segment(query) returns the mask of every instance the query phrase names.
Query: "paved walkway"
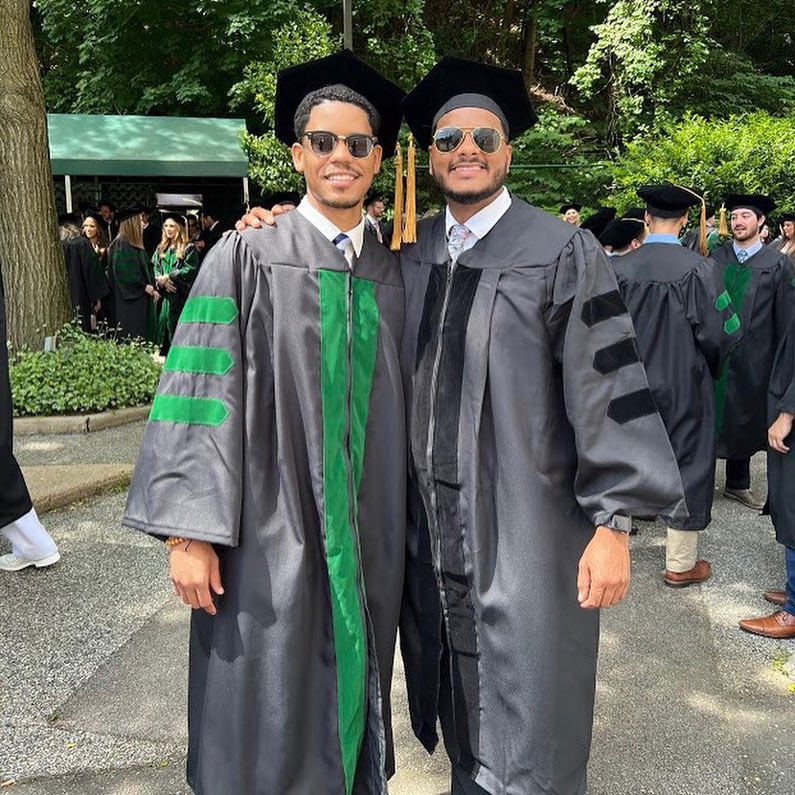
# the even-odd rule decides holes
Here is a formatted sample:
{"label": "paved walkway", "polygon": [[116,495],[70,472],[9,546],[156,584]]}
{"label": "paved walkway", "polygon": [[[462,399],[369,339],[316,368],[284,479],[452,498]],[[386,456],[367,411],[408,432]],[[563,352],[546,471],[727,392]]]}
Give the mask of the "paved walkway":
{"label": "paved walkway", "polygon": [[[0,782],[16,781],[0,791],[22,795],[184,795],[187,610],[170,594],[163,545],[119,526],[126,495],[117,492],[45,515],[45,522],[59,544],[64,559],[54,568],[0,577]],[[759,592],[782,584],[783,554],[773,540],[768,520],[718,497],[713,526],[703,537],[701,553],[715,564],[715,577],[703,586],[677,591],[662,587],[663,529],[647,523],[633,540],[633,581],[628,600],[604,614],[598,693],[590,774],[592,795],[790,795],[795,789],[795,760],[791,754],[795,704],[792,682],[779,670],[795,643],[769,641],[739,632],[737,619],[770,611]],[[18,440],[17,450],[23,465],[68,464],[82,458],[93,463],[131,463],[136,452],[142,424],[75,437],[34,437]],[[394,689],[398,773],[390,786],[391,795],[444,795],[448,790],[448,770],[443,753],[428,757],[411,735],[406,713],[402,675],[398,666]],[[763,460],[754,460],[754,478],[761,484]]]}

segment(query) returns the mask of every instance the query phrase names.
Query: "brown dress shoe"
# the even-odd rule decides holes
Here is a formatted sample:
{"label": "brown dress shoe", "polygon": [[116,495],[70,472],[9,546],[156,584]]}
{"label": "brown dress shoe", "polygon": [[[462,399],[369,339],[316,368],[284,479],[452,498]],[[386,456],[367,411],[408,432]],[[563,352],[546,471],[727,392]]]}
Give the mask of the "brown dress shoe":
{"label": "brown dress shoe", "polygon": [[711,575],[711,564],[705,560],[698,560],[693,568],[687,571],[679,573],[666,570],[664,573],[664,583],[671,587],[681,588],[708,580]]}
{"label": "brown dress shoe", "polygon": [[795,616],[781,610],[774,613],[768,616],[755,619],[746,619],[739,622],[741,629],[753,634],[776,639],[782,639],[795,638]]}
{"label": "brown dress shoe", "polygon": [[766,591],[763,595],[764,599],[773,604],[783,607],[786,603],[786,591]]}

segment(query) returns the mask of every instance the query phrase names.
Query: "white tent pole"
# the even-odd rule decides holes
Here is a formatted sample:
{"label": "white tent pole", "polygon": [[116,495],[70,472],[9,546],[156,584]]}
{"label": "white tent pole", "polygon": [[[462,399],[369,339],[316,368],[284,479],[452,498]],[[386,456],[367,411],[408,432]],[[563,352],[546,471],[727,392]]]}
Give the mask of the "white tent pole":
{"label": "white tent pole", "polygon": [[249,189],[249,181],[248,177],[243,177],[243,193],[244,203],[248,211],[249,207],[250,196]]}
{"label": "white tent pole", "polygon": [[71,176],[67,174],[64,176],[65,184],[66,212],[71,214],[73,211],[73,202],[72,195]]}

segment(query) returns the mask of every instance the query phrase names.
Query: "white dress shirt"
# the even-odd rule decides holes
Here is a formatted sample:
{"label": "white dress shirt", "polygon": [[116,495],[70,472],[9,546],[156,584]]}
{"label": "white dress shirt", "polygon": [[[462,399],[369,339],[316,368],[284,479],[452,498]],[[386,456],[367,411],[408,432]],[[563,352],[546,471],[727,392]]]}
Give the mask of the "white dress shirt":
{"label": "white dress shirt", "polygon": [[[511,204],[511,198],[507,189],[503,186],[502,190],[491,203],[479,211],[465,222],[465,226],[473,233],[468,237],[463,247],[464,251],[470,249],[481,239],[487,235],[508,210]],[[449,239],[451,229],[459,223],[452,214],[448,205],[445,212],[445,225],[446,237]]]}
{"label": "white dress shirt", "polygon": [[305,195],[296,209],[331,243],[340,233],[349,236],[350,242],[345,250],[344,255],[349,265],[353,270],[354,256],[358,258],[361,254],[364,240],[364,226],[365,220],[363,216],[360,222],[350,230],[344,231],[340,229],[309,202]]}

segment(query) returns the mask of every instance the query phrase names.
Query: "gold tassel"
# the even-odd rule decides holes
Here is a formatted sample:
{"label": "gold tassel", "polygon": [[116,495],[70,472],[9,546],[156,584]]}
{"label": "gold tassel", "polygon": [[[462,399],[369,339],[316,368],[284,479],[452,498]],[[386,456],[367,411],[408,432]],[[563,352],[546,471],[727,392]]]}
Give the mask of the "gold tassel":
{"label": "gold tassel", "polygon": [[708,250],[706,238],[706,206],[705,201],[702,197],[700,219],[699,242],[700,254],[705,257],[708,255]]}
{"label": "gold tassel", "polygon": [[719,234],[722,238],[729,236],[729,231],[727,223],[727,213],[726,209],[725,204],[722,204],[720,210]]}
{"label": "gold tassel", "polygon": [[407,159],[406,190],[406,195],[404,219],[403,243],[415,243],[417,239],[416,228],[416,181],[415,158],[415,146],[413,136],[409,134],[408,152]]}
{"label": "gold tassel", "polygon": [[399,142],[396,142],[395,167],[396,175],[395,180],[394,203],[393,230],[392,239],[390,247],[392,251],[396,251],[400,250],[401,244],[403,220],[403,162],[401,146]]}

